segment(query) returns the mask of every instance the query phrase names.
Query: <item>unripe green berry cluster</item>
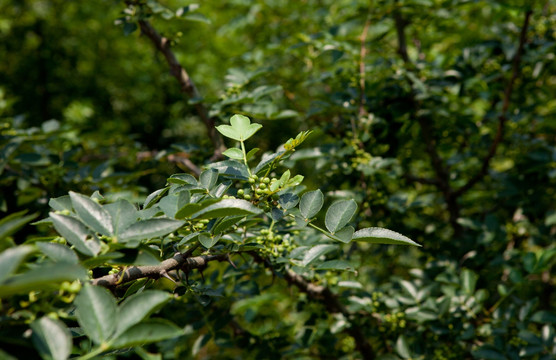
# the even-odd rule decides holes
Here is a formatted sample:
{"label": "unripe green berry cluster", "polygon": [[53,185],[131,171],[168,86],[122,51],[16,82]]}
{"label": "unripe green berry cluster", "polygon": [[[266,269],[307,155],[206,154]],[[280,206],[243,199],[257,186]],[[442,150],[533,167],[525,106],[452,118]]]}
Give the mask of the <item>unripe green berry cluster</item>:
{"label": "unripe green berry cluster", "polygon": [[[403,329],[405,328],[407,324],[405,318],[405,314],[402,312],[398,312],[396,313],[391,314],[387,314],[383,317],[384,325],[386,325],[391,331],[395,331],[398,329]],[[379,329],[379,330],[384,332],[387,329],[383,326],[382,325]]]}
{"label": "unripe green berry cluster", "polygon": [[266,212],[271,211],[271,205],[277,206],[277,195],[270,190],[270,186],[278,180],[276,178],[262,177],[255,175],[251,175],[248,179],[248,183],[250,184],[250,188],[246,189],[239,189],[237,192],[237,197],[244,200],[251,201],[256,205],[257,205]]}

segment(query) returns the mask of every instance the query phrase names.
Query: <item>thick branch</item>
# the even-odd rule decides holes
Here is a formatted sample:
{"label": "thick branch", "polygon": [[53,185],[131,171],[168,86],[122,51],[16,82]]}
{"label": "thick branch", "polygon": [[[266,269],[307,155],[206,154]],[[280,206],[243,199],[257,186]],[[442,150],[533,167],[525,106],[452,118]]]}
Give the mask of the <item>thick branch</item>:
{"label": "thick branch", "polygon": [[[352,316],[339,301],[337,296],[331,292],[329,288],[320,285],[316,285],[309,282],[302,277],[291,270],[286,270],[284,277],[288,283],[296,286],[300,291],[305,292],[312,300],[322,302],[330,313],[340,313],[348,319]],[[345,330],[354,338],[357,350],[361,353],[363,359],[375,359],[376,355],[373,349],[367,340],[364,334],[359,326],[353,324]]]}
{"label": "thick branch", "polygon": [[[437,150],[436,145],[436,141],[433,136],[433,129],[429,121],[421,116],[417,116],[417,120],[421,129],[421,135],[425,145],[425,149],[430,159],[431,165],[435,173],[435,179],[420,178],[409,175],[405,178],[411,181],[417,181],[422,183],[435,185],[442,193],[449,213],[449,223],[457,234],[460,230],[460,225],[456,222],[460,215],[460,209],[449,180],[449,171]],[[407,42],[405,33],[405,29],[408,23],[402,16],[396,0],[396,7],[393,12],[398,41],[398,52],[407,65],[411,64],[407,51]],[[411,101],[416,102],[415,98],[412,93]]]}
{"label": "thick branch", "polygon": [[142,33],[146,35],[156,47],[164,56],[170,68],[171,74],[177,79],[181,86],[181,90],[191,99],[195,102],[194,107],[205,125],[209,136],[214,146],[215,150],[214,158],[220,158],[222,152],[226,149],[221,136],[216,130],[214,120],[210,117],[206,108],[199,100],[200,96],[196,87],[186,71],[178,61],[170,46],[170,42],[168,38],[161,36],[147,20],[140,20],[139,23]]}
{"label": "thick branch", "polygon": [[118,274],[108,275],[98,278],[92,280],[92,284],[109,288],[135,280],[142,278],[152,278],[157,279],[161,277],[167,277],[169,272],[173,270],[182,270],[186,273],[194,269],[205,268],[210,261],[222,261],[229,260],[229,254],[225,253],[216,255],[205,255],[192,257],[187,253],[178,253],[171,258],[163,261],[159,265],[149,266],[136,266],[128,268],[124,271]]}
{"label": "thick branch", "polygon": [[497,131],[487,154],[483,160],[481,168],[478,173],[474,176],[464,185],[453,193],[455,197],[460,196],[467,191],[484,178],[487,174],[490,162],[496,153],[497,148],[503,139],[504,129],[505,124],[507,121],[507,114],[510,104],[510,100],[514,87],[516,81],[520,73],[520,66],[523,49],[527,39],[527,31],[532,13],[532,9],[526,12],[523,25],[521,29],[518,48],[513,58],[512,73],[504,92],[504,96],[501,111],[498,120]]}
{"label": "thick branch", "polygon": [[398,44],[398,53],[401,57],[405,63],[409,63],[410,61],[407,50],[407,42],[405,32],[405,28],[408,23],[402,16],[399,9],[398,1],[395,2],[395,7],[393,11],[393,15],[396,29]]}
{"label": "thick branch", "polygon": [[[295,286],[302,292],[306,293],[311,300],[321,302],[330,313],[341,313],[346,319],[350,319],[352,316],[340,302],[337,296],[327,287],[320,285],[313,284],[291,270],[286,270],[283,276],[288,283]],[[345,330],[355,341],[357,349],[365,360],[375,359],[376,355],[374,350],[368,341],[360,327],[350,321],[350,326]],[[271,263],[256,253],[251,253],[256,262],[261,263],[275,274],[276,273]]]}

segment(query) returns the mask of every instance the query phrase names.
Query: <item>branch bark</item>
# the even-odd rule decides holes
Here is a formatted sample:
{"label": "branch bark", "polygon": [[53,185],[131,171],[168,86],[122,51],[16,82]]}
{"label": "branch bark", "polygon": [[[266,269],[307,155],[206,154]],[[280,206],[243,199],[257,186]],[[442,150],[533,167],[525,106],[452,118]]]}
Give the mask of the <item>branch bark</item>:
{"label": "branch bark", "polygon": [[172,155],[168,155],[167,160],[184,166],[198,177],[201,173],[201,169],[196,165],[186,156],[178,154],[170,154]]}
{"label": "branch bark", "polygon": [[108,288],[112,288],[125,283],[142,278],[148,278],[157,279],[161,277],[168,277],[168,272],[175,270],[182,270],[186,273],[194,269],[203,269],[211,261],[229,261],[229,254],[225,253],[216,255],[203,255],[194,257],[190,257],[190,253],[178,253],[171,258],[163,261],[159,265],[149,266],[135,266],[128,268],[121,273],[108,275],[91,280],[93,285],[102,286]]}
{"label": "branch bark", "polygon": [[507,114],[510,104],[511,96],[517,79],[520,73],[520,68],[521,58],[525,44],[527,40],[527,31],[532,14],[532,10],[528,10],[525,14],[524,21],[521,29],[518,48],[514,56],[512,66],[512,73],[505,89],[502,106],[498,120],[497,130],[488,152],[483,160],[479,172],[470,178],[468,182],[454,192],[454,196],[458,197],[470,189],[487,175],[490,162],[494,156],[499,145],[502,141],[504,133],[504,128],[507,121]]}
{"label": "branch bark", "polygon": [[403,18],[399,9],[399,5],[397,0],[396,0],[394,5],[395,7],[393,11],[393,16],[395,24],[397,36],[398,44],[398,49],[397,51],[405,63],[410,63],[410,61],[407,50],[407,42],[405,32],[405,28],[409,23]]}
{"label": "branch bark", "polygon": [[203,122],[214,147],[214,152],[213,159],[217,159],[222,157],[222,153],[226,148],[220,135],[216,130],[214,119],[209,116],[208,111],[202,102],[198,101],[200,95],[194,83],[185,69],[180,64],[170,47],[170,42],[168,38],[161,36],[151,24],[146,20],[139,20],[139,25],[142,33],[148,37],[155,46],[164,56],[170,68],[170,72],[177,80],[181,86],[181,91],[187,95],[189,99],[195,100],[194,106],[199,116]]}
{"label": "branch bark", "polygon": [[[449,222],[456,235],[461,231],[461,227],[456,220],[460,217],[460,208],[453,190],[450,184],[449,169],[444,162],[437,150],[436,145],[436,141],[433,136],[433,129],[430,122],[425,118],[421,116],[416,116],[421,130],[421,134],[425,146],[425,150],[430,158],[431,166],[436,174],[434,179],[415,177],[407,174],[406,179],[412,181],[416,181],[421,183],[435,185],[442,193],[449,215]],[[407,52],[407,41],[405,32],[405,28],[409,23],[402,15],[399,8],[398,1],[396,1],[393,13],[398,42],[398,52],[406,65],[412,65]],[[413,103],[418,104],[412,93],[411,100]]]}
{"label": "branch bark", "polygon": [[[311,300],[322,303],[330,313],[341,313],[347,319],[353,318],[352,314],[341,304],[337,296],[328,287],[314,284],[304,278],[300,275],[288,269],[283,274],[284,279],[291,285],[296,286],[302,292],[306,293]],[[357,349],[365,360],[371,360],[376,358],[376,354],[372,346],[368,341],[360,327],[350,321],[350,326],[345,331],[354,339]],[[256,262],[261,263],[276,275],[276,272],[271,263],[256,253],[250,252]]]}

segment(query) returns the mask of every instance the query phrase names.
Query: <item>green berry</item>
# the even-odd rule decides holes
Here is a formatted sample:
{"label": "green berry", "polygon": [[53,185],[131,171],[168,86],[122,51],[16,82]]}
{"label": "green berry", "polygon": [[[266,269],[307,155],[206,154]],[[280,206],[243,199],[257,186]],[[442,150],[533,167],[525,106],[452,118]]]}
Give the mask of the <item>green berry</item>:
{"label": "green berry", "polygon": [[271,182],[270,178],[266,177],[265,176],[262,180],[262,183],[267,184],[269,184]]}
{"label": "green berry", "polygon": [[244,191],[243,189],[239,189],[237,192],[238,197],[239,196],[243,196],[244,195]]}
{"label": "green berry", "polygon": [[258,186],[260,187],[258,188],[263,190],[267,188],[267,185],[264,183],[262,183]]}
{"label": "green berry", "polygon": [[256,180],[255,179],[251,177],[251,178],[248,179],[248,182],[251,184],[255,184]]}
{"label": "green berry", "polygon": [[261,189],[259,188],[258,189],[257,188],[255,192],[257,195],[261,195],[265,192]]}
{"label": "green berry", "polygon": [[251,196],[249,194],[245,194],[244,197],[245,200],[251,200]]}

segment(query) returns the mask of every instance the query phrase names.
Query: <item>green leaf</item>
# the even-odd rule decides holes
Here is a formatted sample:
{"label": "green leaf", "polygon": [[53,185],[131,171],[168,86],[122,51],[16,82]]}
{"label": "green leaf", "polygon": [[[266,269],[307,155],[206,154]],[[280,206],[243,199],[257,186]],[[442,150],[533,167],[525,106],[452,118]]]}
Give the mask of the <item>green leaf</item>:
{"label": "green leaf", "polygon": [[115,298],[106,288],[85,284],[75,300],[76,309],[75,313],[78,321],[83,330],[91,340],[97,344],[106,343],[115,331],[118,321],[118,310]]}
{"label": "green leaf", "polygon": [[43,317],[37,320],[36,320],[31,323],[32,335],[32,340],[36,348],[43,359],[64,360],[68,359],[72,350],[72,340],[71,335],[65,324],[58,320],[55,320],[48,317]]}
{"label": "green leaf", "polygon": [[114,203],[105,205],[104,208],[110,213],[112,221],[113,229],[114,234],[117,236],[130,226],[132,223],[136,222],[139,216],[138,212],[134,205],[128,201],[123,199],[119,199]]}
{"label": "green leaf", "polygon": [[191,21],[200,22],[207,24],[211,24],[211,20],[204,15],[200,13],[189,13],[182,17],[183,19]]}
{"label": "green leaf", "polygon": [[254,148],[250,150],[246,155],[246,159],[249,161],[260,149],[258,148]]}
{"label": "green leaf", "polygon": [[318,190],[308,192],[302,195],[299,207],[301,214],[305,219],[309,219],[315,216],[321,209],[324,203],[324,196],[320,189],[316,189]]}
{"label": "green leaf", "polygon": [[370,228],[366,228],[359,230],[354,234],[353,239],[355,241],[359,241],[377,244],[409,245],[418,246],[422,246],[408,238],[398,233],[391,230],[386,229],[377,227],[372,227]]}
{"label": "green leaf", "polygon": [[485,345],[478,349],[471,352],[472,356],[477,359],[486,360],[507,360],[506,355],[505,357],[502,353],[488,345]]}
{"label": "green leaf", "polygon": [[38,214],[34,214],[23,216],[26,212],[26,210],[11,214],[5,217],[0,220],[0,240],[6,238],[14,233],[26,224],[32,220],[37,217]]}
{"label": "green leaf", "polygon": [[545,324],[549,323],[552,324],[556,324],[556,314],[552,312],[544,310],[541,310],[534,313],[531,318],[531,321],[539,323],[543,323]]}
{"label": "green leaf", "polygon": [[404,335],[400,335],[397,340],[395,345],[395,349],[399,356],[403,358],[403,359],[407,359],[411,358],[411,352],[408,344],[406,339]]}
{"label": "green leaf", "polygon": [[357,209],[357,203],[353,200],[342,200],[336,202],[331,205],[327,211],[325,218],[325,224],[327,228],[332,234],[346,226],[351,219],[355,213]]}
{"label": "green leaf", "polygon": [[255,174],[260,174],[265,171],[279,158],[283,156],[286,152],[284,151],[278,151],[277,153],[271,154],[265,154],[263,155],[261,160],[257,166],[256,167],[254,171]]}
{"label": "green leaf", "polygon": [[217,235],[220,234],[232,226],[240,222],[245,216],[241,215],[237,216],[229,216],[224,218],[219,222],[216,224],[212,230],[213,233]]}
{"label": "green leaf", "polygon": [[291,174],[290,170],[286,170],[282,175],[280,178],[277,182],[281,187],[285,186],[288,181],[290,178]]}
{"label": "green leaf", "polygon": [[351,226],[346,226],[331,236],[334,239],[344,243],[348,243],[352,240],[355,229]]}
{"label": "green leaf", "polygon": [[219,241],[220,237],[219,235],[213,236],[207,233],[201,233],[199,236],[199,241],[205,248],[209,249],[212,247]]}
{"label": "green leaf", "polygon": [[65,263],[55,263],[36,267],[25,273],[15,275],[6,279],[0,287],[0,297],[4,298],[16,294],[22,294],[38,290],[51,288],[64,281],[73,281],[77,279],[87,279],[87,273],[84,268],[78,265]]}
{"label": "green leaf", "polygon": [[286,193],[280,195],[278,201],[281,206],[285,209],[287,210],[293,208],[297,205],[299,201],[299,196],[294,193]]}
{"label": "green leaf", "polygon": [[236,140],[244,141],[249,138],[262,128],[262,125],[258,124],[252,124],[249,118],[245,116],[237,114],[231,117],[230,122],[231,126],[236,130],[240,137],[241,138]]}
{"label": "green leaf", "polygon": [[239,141],[241,141],[241,137],[239,133],[236,129],[229,125],[221,125],[216,127],[217,131],[219,131],[223,136]]}
{"label": "green leaf", "polygon": [[198,183],[194,176],[185,173],[181,173],[179,174],[175,174],[173,175],[169,178],[167,180],[168,183],[173,183],[182,185],[186,184],[191,185],[197,185]]}
{"label": "green leaf", "polygon": [[318,270],[333,270],[346,271],[344,270],[354,271],[354,266],[350,263],[344,260],[330,260],[322,263],[318,265],[315,269]]}
{"label": "green leaf", "polygon": [[208,165],[209,168],[215,169],[223,176],[234,179],[240,179],[245,180],[249,178],[249,173],[244,163],[232,160],[225,160]]}
{"label": "green leaf", "polygon": [[60,215],[52,212],[49,215],[53,222],[55,228],[57,232],[76,248],[76,250],[85,255],[94,256],[98,254],[100,250],[100,243],[97,237],[80,221],[72,217],[64,215]]}
{"label": "green leaf", "polygon": [[478,275],[474,272],[468,269],[464,269],[461,274],[462,285],[464,292],[468,295],[472,295],[475,293],[475,289],[478,278]]}
{"label": "green leaf", "polygon": [[72,211],[73,207],[72,206],[71,199],[69,195],[65,195],[60,197],[55,198],[51,198],[49,201],[49,206],[56,211]]}
{"label": "green leaf", "polygon": [[182,191],[170,194],[162,198],[158,204],[158,206],[165,214],[167,216],[171,218],[175,217],[176,213],[187,204],[190,200],[190,195],[189,191]]}
{"label": "green leaf", "polygon": [[143,240],[164,236],[176,230],[185,224],[185,221],[163,218],[154,218],[152,219],[148,219],[136,222],[130,226],[119,236],[118,240],[124,243],[132,241]]}
{"label": "green leaf", "polygon": [[90,228],[96,232],[108,236],[113,235],[113,227],[111,217],[108,211],[107,211],[99,204],[87,197],[83,195],[70,191],[69,193],[73,207],[80,219]]}
{"label": "green leaf", "polygon": [[[170,187],[165,187],[165,188],[157,190],[150,194],[145,200],[143,206],[143,210],[149,208],[153,205],[163,196],[168,192],[169,188]],[[195,179],[195,184],[197,184],[196,180]]]}
{"label": "green leaf", "polygon": [[125,36],[127,36],[131,34],[136,31],[138,27],[136,23],[133,23],[128,22],[124,23],[123,31]]}
{"label": "green leaf", "polygon": [[118,348],[124,348],[138,346],[149,343],[157,342],[183,335],[183,331],[171,322],[161,319],[153,319],[144,321],[130,328],[125,332],[117,337],[111,344],[111,348],[115,349]]}
{"label": "green leaf", "polygon": [[176,16],[179,17],[188,13],[196,10],[200,7],[199,4],[196,4],[195,3],[179,8],[176,12]]}
{"label": "green leaf", "polygon": [[240,149],[236,148],[230,148],[223,152],[223,155],[233,159],[242,161],[243,159],[243,153]]}
{"label": "green leaf", "polygon": [[[41,242],[37,242],[36,245],[41,251],[51,259],[56,262],[64,262],[72,264],[78,264],[79,260],[75,252],[68,247],[64,245],[55,243]],[[1,265],[1,259],[0,262]]]}
{"label": "green leaf", "polygon": [[262,210],[256,207],[248,201],[240,199],[224,199],[220,201],[200,210],[192,215],[191,218],[196,219],[209,219],[227,216],[250,215],[257,215],[262,213]]}
{"label": "green leaf", "polygon": [[204,171],[203,171],[200,176],[199,183],[202,187],[208,190],[212,189],[216,183],[218,179],[218,171],[215,169],[209,169]]}
{"label": "green leaf", "polygon": [[308,251],[305,254],[302,261],[303,266],[307,266],[308,265],[321,256],[338,248],[338,246],[337,245],[325,244],[321,244],[313,247]]}
{"label": "green leaf", "polygon": [[0,253],[0,284],[13,273],[15,272],[21,263],[27,256],[35,251],[34,247],[27,245],[24,245],[16,247],[7,249]]}
{"label": "green leaf", "polygon": [[216,198],[221,198],[227,191],[233,182],[229,181],[224,181],[218,185],[212,188],[212,189],[209,194],[213,197]]}
{"label": "green leaf", "polygon": [[293,187],[299,185],[303,181],[304,177],[305,176],[299,175],[297,175],[290,179],[289,179],[285,185],[288,187]]}
{"label": "green leaf", "polygon": [[118,324],[117,322],[115,337],[129,329],[131,327],[138,323],[157,310],[164,304],[169,301],[171,297],[167,292],[156,290],[148,290],[132,295],[125,300],[119,307]]}

